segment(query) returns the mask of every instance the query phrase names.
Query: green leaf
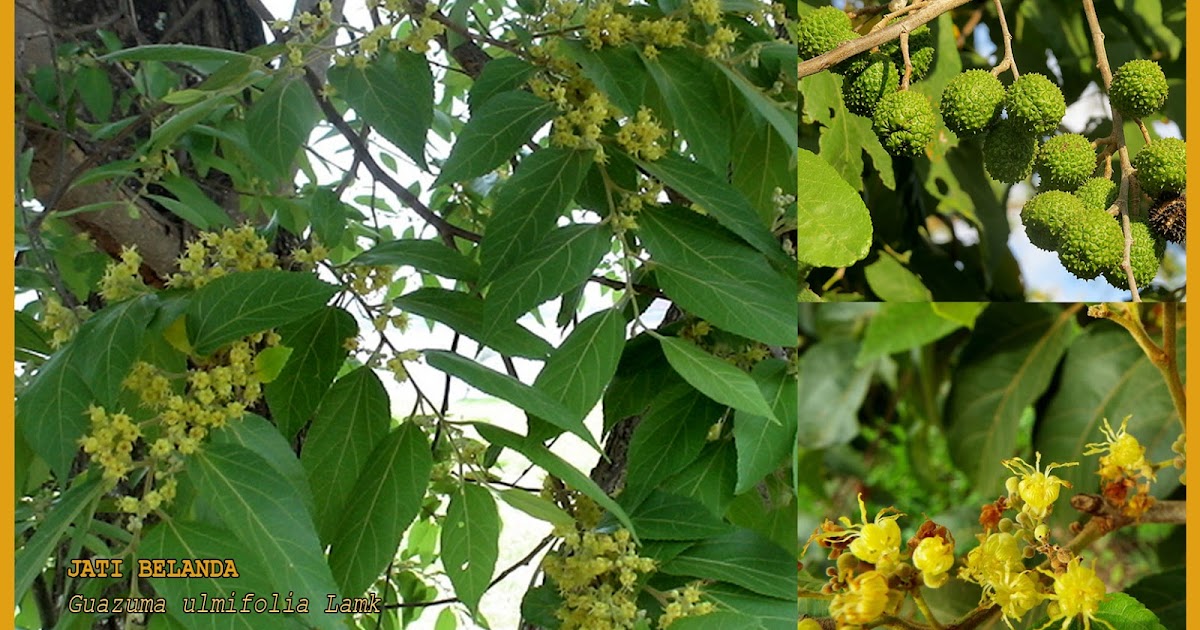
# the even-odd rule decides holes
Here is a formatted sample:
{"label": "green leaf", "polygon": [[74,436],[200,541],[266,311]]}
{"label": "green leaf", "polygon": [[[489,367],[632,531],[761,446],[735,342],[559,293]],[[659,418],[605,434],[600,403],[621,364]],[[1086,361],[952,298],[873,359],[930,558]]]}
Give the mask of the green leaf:
{"label": "green leaf", "polygon": [[748,530],[740,530],[697,543],[662,566],[660,570],[666,574],[708,579],[732,583],[759,594],[780,599],[794,600],[797,590],[795,557],[793,553]]}
{"label": "green leaf", "polygon": [[793,180],[791,169],[794,162],[790,156],[793,145],[783,141],[766,126],[761,124],[751,116],[744,116],[734,137],[731,184],[749,200],[758,212],[761,221],[772,221],[777,214],[775,195],[776,188],[794,195]]}
{"label": "green leaf", "polygon": [[559,49],[569,58],[580,66],[585,77],[593,82],[618,109],[628,116],[636,115],[643,101],[649,79],[646,67],[636,49],[632,46],[606,47],[593,51],[582,41],[565,39],[558,42]]}
{"label": "green leaf", "polygon": [[337,534],[343,513],[355,496],[351,492],[370,459],[371,452],[387,433],[391,418],[389,397],[382,383],[369,367],[361,367],[340,378],[328,391],[322,400],[306,437],[301,462],[307,474],[315,500],[313,520],[321,541],[327,542]]}
{"label": "green leaf", "polygon": [[696,389],[714,401],[743,412],[764,417],[777,425],[781,423],[758,385],[750,375],[733,365],[706,352],[688,341],[670,337],[660,337],[660,341],[665,355],[674,370]]}
{"label": "green leaf", "polygon": [[433,121],[434,83],[428,62],[424,56],[406,50],[382,52],[361,69],[353,64],[329,68],[328,79],[337,92],[358,114],[363,120],[412,159],[421,168],[427,168],[424,153],[427,134]]}
{"label": "green leaf", "polygon": [[333,296],[337,288],[319,280],[313,275],[276,270],[257,270],[231,274],[216,279],[196,291],[187,313],[187,328],[192,345],[199,354],[207,355],[225,344],[245,336],[289,323],[317,310]]}
{"label": "green leaf", "polygon": [[625,319],[617,309],[607,309],[593,314],[579,323],[563,343],[550,357],[533,383],[534,388],[561,402],[568,409],[581,418],[585,416],[593,409],[616,372],[625,341]]}
{"label": "green leaf", "polygon": [[[234,559],[239,577],[192,577],[148,578],[157,595],[168,600],[167,611],[172,619],[188,630],[279,629],[296,628],[298,622],[295,614],[259,613],[253,612],[230,614],[189,614],[182,611],[183,598],[198,598],[206,596],[209,601],[235,596],[238,609],[242,605],[240,599],[246,593],[254,593],[271,601],[271,593],[282,590],[278,604],[283,609],[289,586],[273,584],[265,578],[266,573],[231,531],[209,524],[170,519],[148,528],[139,547],[140,556],[147,558],[207,558]],[[310,602],[310,607],[323,607],[324,602]]]}
{"label": "green leaf", "polygon": [[[1150,462],[1173,459],[1172,444],[1183,430],[1168,388],[1160,373],[1126,330],[1108,322],[1097,322],[1088,326],[1067,350],[1057,388],[1039,424],[1034,443],[1044,461],[1081,461],[1081,466],[1059,470],[1054,474],[1071,483],[1080,492],[1092,492],[1097,486],[1095,457],[1083,455],[1087,444],[1104,441],[1102,422],[1106,418],[1115,430],[1126,416],[1131,415],[1127,429],[1146,449],[1145,455]],[[1152,487],[1155,495],[1164,499],[1177,485],[1177,475],[1165,470]],[[1177,349],[1181,358],[1185,355],[1186,341],[1185,329],[1177,337]],[[1063,510],[1063,518],[1075,517],[1071,511]]]}
{"label": "green leaf", "polygon": [[91,67],[83,66],[76,71],[76,85],[80,98],[89,111],[97,121],[107,121],[111,117],[114,103],[113,88],[106,70],[100,67]]}
{"label": "green leaf", "polygon": [[461,491],[451,497],[441,534],[442,563],[458,597],[474,614],[478,614],[479,600],[489,586],[499,553],[500,518],[495,501],[487,489],[469,483],[462,486]]}
{"label": "green leaf", "polygon": [[952,459],[982,493],[999,492],[1008,473],[999,462],[1016,454],[1020,418],[1025,411],[1046,389],[1062,356],[1078,332],[1074,309],[1045,305],[993,304],[980,316],[971,340],[963,350],[946,406],[947,412],[949,448]]}
{"label": "green leaf", "polygon": [[153,44],[119,50],[102,56],[97,59],[104,62],[125,61],[156,61],[182,63],[193,63],[219,61],[250,60],[258,59],[250,54],[225,49],[193,45],[177,44]]}
{"label": "green leaf", "polygon": [[683,470],[662,482],[661,487],[666,491],[695,499],[703,504],[714,514],[723,515],[734,496],[734,491],[736,480],[736,452],[732,441],[724,440],[705,445],[697,458]]}
{"label": "green leaf", "polygon": [[876,261],[868,265],[864,270],[867,281],[871,289],[880,300],[890,302],[929,302],[932,298],[930,291],[917,276],[893,256],[882,252]]}
{"label": "green leaf", "polygon": [[711,221],[688,211],[671,207],[664,207],[639,214],[639,236],[653,256],[656,276],[665,293],[683,308],[725,330],[772,345],[793,346],[796,342],[797,324],[794,301],[796,280],[777,270],[760,255]]}
{"label": "green leaf", "polygon": [[854,189],[847,183],[822,159],[801,148],[798,157],[798,190],[805,191],[798,201],[797,215],[798,225],[797,255],[800,261],[812,266],[835,267],[847,267],[864,258],[868,253],[872,240],[871,216],[862,199]]}
{"label": "green leaf", "polygon": [[582,419],[550,396],[505,374],[494,371],[471,360],[450,352],[429,349],[425,354],[426,362],[433,367],[459,379],[478,390],[506,401],[564,430],[575,434],[599,452],[601,447],[584,424]]}
{"label": "green leaf", "polygon": [[578,190],[592,162],[592,152],[557,148],[548,148],[536,152],[523,159],[512,177],[498,188],[493,205],[493,212],[480,245],[480,263],[483,269],[483,281],[486,285],[514,264],[527,258],[554,228],[557,220]]}
{"label": "green leaf", "polygon": [[[159,183],[178,199],[178,202],[164,204],[174,213],[186,219],[185,214],[194,215],[199,221],[189,220],[202,230],[212,229],[223,226],[232,226],[233,222],[223,208],[206,195],[192,179],[174,175],[169,175],[162,178]],[[168,203],[172,200],[156,195],[149,195],[161,202],[164,198]],[[179,206],[187,209],[182,215]]]}
{"label": "green leaf", "polygon": [[715,516],[702,504],[695,500],[660,491],[652,491],[637,507],[630,512],[630,517],[643,540],[665,540],[669,541],[696,540],[717,536],[726,533],[730,530],[730,525]]}
{"label": "green leaf", "polygon": [[554,116],[554,105],[522,90],[514,90],[499,94],[489,99],[474,113],[459,135],[434,185],[438,185],[465,180],[486,174],[512,155],[544,125]]}
{"label": "green leaf", "polygon": [[1114,628],[1137,628],[1141,630],[1166,630],[1165,626],[1161,623],[1158,617],[1139,601],[1126,593],[1114,592],[1108,594],[1100,604],[1099,609],[1096,613],[1096,618],[1106,621]]}
{"label": "green leaf", "polygon": [[753,488],[755,484],[778,467],[791,456],[796,441],[798,393],[797,378],[789,374],[787,362],[776,359],[769,359],[756,364],[751,374],[766,400],[770,402],[780,422],[772,422],[764,417],[739,411],[735,415],[733,431],[738,454],[738,482],[734,492],[740,494]]}
{"label": "green leaf", "polygon": [[266,399],[273,419],[278,426],[278,432],[288,439],[292,438],[309,419],[320,403],[348,353],[344,345],[346,339],[356,334],[358,326],[352,315],[343,309],[332,307],[323,307],[308,316],[280,327],[278,331],[282,345],[295,349],[279,376],[264,387]]}
{"label": "green leaf", "polygon": [[[787,258],[778,242],[751,203],[743,194],[712,171],[675,153],[671,153],[653,162],[637,162],[641,167],[668,186],[686,197],[730,231],[739,236],[773,261],[787,267],[794,266],[795,262]],[[641,217],[659,213],[644,212]]]}
{"label": "green leaf", "polygon": [[281,345],[263,349],[255,356],[254,363],[256,377],[265,384],[273,382],[280,374],[293,352],[293,348]]}
{"label": "green leaf", "polygon": [[150,146],[146,151],[148,155],[163,150],[174,143],[180,136],[191,130],[199,123],[220,107],[229,106],[229,98],[215,97],[203,100],[178,111],[160,125],[153,129],[150,136]]}
{"label": "green leaf", "polygon": [[858,435],[857,414],[866,394],[875,366],[855,367],[853,360],[858,349],[857,343],[847,338],[816,343],[801,355],[798,368],[798,387],[804,394],[799,401],[798,443],[812,449],[825,448],[846,443]]}
{"label": "green leaf", "polygon": [[68,479],[72,462],[79,449],[78,441],[87,431],[88,423],[85,413],[94,396],[79,371],[84,362],[73,343],[61,349],[42,365],[33,381],[15,401],[16,423],[30,448],[47,463],[59,478]]}
{"label": "green leaf", "polygon": [[1171,628],[1186,627],[1186,570],[1182,567],[1144,577],[1125,590],[1126,594],[1136,599],[1155,615],[1162,624]]}
{"label": "green leaf", "polygon": [[106,491],[99,475],[86,473],[76,478],[68,489],[51,506],[31,538],[17,549],[15,557],[15,591],[18,601],[22,598],[45,567],[48,559],[70,526],[84,511],[87,505],[96,500]]}
{"label": "green leaf", "polygon": [[533,517],[556,526],[570,527],[574,525],[575,519],[552,502],[528,491],[512,488],[498,491],[497,496],[511,506]]}
{"label": "green leaf", "polygon": [[246,113],[245,125],[248,143],[263,160],[259,166],[277,179],[289,179],[293,163],[300,148],[304,144],[320,116],[317,105],[304,79],[284,74],[277,76]]}
{"label": "green leaf", "polygon": [[936,302],[931,304],[933,311],[942,317],[955,322],[970,329],[974,328],[975,322],[986,307],[988,303],[978,302]]}
{"label": "green leaf", "polygon": [[[318,538],[303,501],[289,482],[281,476],[257,453],[235,444],[211,444],[192,457],[187,474],[199,494],[217,514],[227,529],[236,533],[250,555],[265,571],[266,578],[280,590],[294,591],[297,597],[307,597],[310,602],[324,602],[327,595],[338,592]],[[339,618],[324,613],[317,603],[305,617],[305,623],[311,626],[333,630],[343,627]]]}
{"label": "green leaf", "polygon": [[762,90],[747,79],[743,74],[723,63],[711,63],[725,74],[731,84],[741,93],[744,98],[749,110],[766,122],[776,133],[776,138],[791,148],[797,136],[797,118],[794,112],[789,112],[785,110],[782,104],[767,97]]}
{"label": "green leaf", "polygon": [[492,283],[484,302],[485,338],[490,339],[494,331],[503,330],[518,317],[544,301],[559,295],[587,279],[605,254],[611,250],[612,235],[608,226],[596,224],[580,224],[559,228],[550,234],[537,248],[530,252],[526,260],[500,273]]}
{"label": "green leaf", "polygon": [[468,101],[470,110],[473,114],[487,101],[498,94],[520,89],[531,76],[537,71],[536,67],[517,57],[500,57],[488,61],[479,75],[475,80],[468,95]]}
{"label": "green leaf", "polygon": [[255,452],[260,456],[283,478],[291,484],[295,492],[304,502],[309,514],[314,510],[314,501],[306,473],[299,459],[289,443],[269,421],[255,414],[247,414],[240,419],[213,431],[211,435],[213,443],[229,443],[236,444]]}
{"label": "green leaf", "polygon": [[763,597],[740,587],[718,582],[705,587],[704,592],[706,598],[718,604],[719,608],[731,610],[753,618],[767,630],[793,630],[798,616],[798,607],[796,602]]}
{"label": "green leaf", "polygon": [[884,303],[869,321],[855,364],[862,367],[878,358],[902,351],[924,346],[951,333],[961,327],[960,322],[944,318],[935,311],[936,303],[920,302],[916,303]]}
{"label": "green leaf", "polygon": [[479,280],[479,265],[440,241],[417,239],[399,239],[382,243],[364,252],[353,259],[354,264],[373,266],[410,266],[415,269],[447,278],[473,283]]}
{"label": "green leaf", "polygon": [[393,303],[400,309],[443,323],[458,332],[505,355],[537,359],[545,358],[553,349],[549,343],[518,324],[511,323],[496,330],[484,342],[483,325],[484,303],[482,299],[462,292],[428,287],[414,291],[395,299]]}
{"label": "green leaf", "polygon": [[352,498],[341,511],[340,525],[331,540],[329,562],[332,573],[346,595],[358,596],[367,589],[393,560],[405,531],[419,512],[430,479],[433,463],[429,442],[418,426],[408,421],[391,432],[372,450],[367,462],[348,496]]}
{"label": "green leaf", "polygon": [[82,326],[73,343],[80,358],[87,357],[80,363],[79,373],[95,396],[98,403],[105,406],[115,405],[121,392],[123,379],[128,375],[142,348],[147,329],[160,303],[155,295],[143,295],[103,309]]}
{"label": "green leaf", "polygon": [[525,456],[530,462],[563,481],[567,486],[586,495],[611,514],[630,531],[636,542],[638,534],[625,510],[610,497],[585,473],[577,469],[542,445],[517,434],[486,423],[472,423],[480,435],[491,444],[513,450]]}
{"label": "green leaf", "polygon": [[[655,60],[649,60],[639,51],[646,68],[662,96],[667,111],[658,111],[659,117],[671,119],[700,163],[713,172],[725,173],[730,156],[731,133],[725,112],[721,108],[722,101],[712,69],[698,54],[683,48],[672,48],[661,51]],[[723,177],[713,181],[724,181]]]}
{"label": "green leaf", "polygon": [[628,504],[635,504],[648,494],[662,480],[684,469],[696,459],[704,446],[709,429],[724,413],[724,408],[685,384],[679,384],[661,392],[652,402],[649,410],[644,413],[629,442],[626,486],[621,499]]}
{"label": "green leaf", "polygon": [[766,630],[766,627],[760,621],[753,618],[736,612],[726,611],[717,611],[702,615],[683,617],[672,623],[671,627],[677,630]]}
{"label": "green leaf", "polygon": [[330,246],[335,246],[341,242],[346,227],[347,215],[346,207],[338,197],[336,193],[328,188],[317,188],[312,194],[310,200],[310,221],[313,233],[317,242]]}
{"label": "green leaf", "polygon": [[[47,340],[46,332],[41,327],[40,323],[26,312],[14,310],[14,337],[16,349],[32,355],[50,355],[53,351]],[[17,360],[27,360],[19,355]]]}

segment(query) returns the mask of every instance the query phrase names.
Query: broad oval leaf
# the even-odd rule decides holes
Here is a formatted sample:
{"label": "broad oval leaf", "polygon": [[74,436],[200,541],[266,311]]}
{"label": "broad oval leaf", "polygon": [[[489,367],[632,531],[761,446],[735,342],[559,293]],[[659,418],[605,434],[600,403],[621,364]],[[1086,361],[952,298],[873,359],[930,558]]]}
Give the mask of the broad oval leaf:
{"label": "broad oval leaf", "polygon": [[420,510],[433,465],[429,442],[418,426],[412,423],[404,423],[381,440],[370,456],[350,494],[351,499],[341,512],[340,524],[331,541],[329,564],[334,577],[348,596],[357,596],[364,592],[394,559],[403,534]]}
{"label": "broad oval leaf", "polygon": [[426,362],[431,366],[463,381],[478,390],[506,401],[562,429],[578,436],[595,449],[601,451],[598,443],[584,424],[583,420],[550,396],[505,374],[494,371],[476,362],[451,352],[428,350],[425,354]]}
{"label": "broad oval leaf", "polygon": [[979,491],[986,494],[1000,491],[1008,473],[999,462],[1016,455],[1020,419],[1025,410],[1045,391],[1062,356],[1078,332],[1074,317],[1075,309],[1044,305],[1016,304],[992,304],[977,320],[974,335],[963,351],[946,405],[950,454],[955,464],[966,473]]}
{"label": "broad oval leaf", "polygon": [[356,256],[352,262],[362,265],[387,266],[410,266],[418,270],[434,274],[442,277],[469,282],[476,282],[479,277],[479,268],[477,264],[440,241],[419,239],[400,239],[382,243]]}
{"label": "broad oval leaf", "polygon": [[524,260],[553,229],[558,218],[574,196],[593,162],[592,152],[548,147],[523,158],[512,177],[501,185],[495,195],[493,210],[480,246],[480,263],[483,269],[483,281],[486,285],[516,262]]}
{"label": "broad oval leaf", "polygon": [[554,231],[536,248],[529,253],[527,259],[499,274],[492,284],[484,301],[485,338],[490,338],[494,330],[501,330],[512,323],[519,316],[541,303],[566,291],[587,279],[602,258],[611,249],[611,232],[607,226],[584,224],[567,226]]}
{"label": "broad oval leaf", "polygon": [[37,577],[46,566],[47,559],[71,525],[90,503],[99,499],[107,489],[100,475],[85,473],[75,478],[70,488],[63,492],[49,509],[33,535],[17,550],[15,560],[15,591],[18,600],[22,599]]}
{"label": "broad oval leaf", "polygon": [[795,554],[748,530],[739,530],[732,533],[702,541],[689,548],[663,565],[660,570],[666,574],[708,579],[735,584],[759,594],[780,599],[794,599],[797,591]]}
{"label": "broad oval leaf", "polygon": [[534,382],[533,387],[562,402],[564,406],[581,418],[585,416],[593,409],[616,372],[623,349],[625,337],[625,317],[615,309],[608,309],[593,314],[579,323],[563,343],[550,357]]}
{"label": "broad oval leaf", "polygon": [[653,491],[629,514],[643,540],[662,540],[673,541],[702,539],[729,533],[731,526],[715,516],[702,504],[695,500],[660,491]]}
{"label": "broad oval leaf", "polygon": [[434,83],[428,62],[424,56],[405,50],[381,53],[361,69],[352,64],[330,68],[328,74],[329,82],[362,119],[407,155],[421,168],[427,168],[424,153],[427,133],[433,121]]}
{"label": "broad oval leaf", "polygon": [[[215,511],[227,529],[237,533],[249,553],[265,571],[266,576],[276,591],[294,591],[297,597],[306,597],[311,602],[324,602],[328,595],[339,592],[331,573],[315,529],[302,500],[290,483],[256,453],[235,443],[211,444],[192,458],[187,473],[198,493]],[[324,614],[320,605],[313,605],[304,619],[307,625],[332,630],[344,627],[337,616]]]}
{"label": "broad oval leaf", "polygon": [[490,336],[485,339],[483,318],[484,304],[482,298],[462,292],[431,287],[425,287],[396,298],[393,302],[398,308],[442,323],[462,334],[505,355],[536,359],[543,359],[554,349],[549,343],[515,322],[493,329]]}
{"label": "broad oval leaf", "polygon": [[724,414],[724,408],[686,384],[681,383],[662,391],[651,403],[649,410],[644,413],[629,442],[626,484],[621,500],[630,505],[638,504],[662,480],[685,469],[695,460],[704,447],[709,429]]}
{"label": "broad oval leaf", "polygon": [[262,157],[261,167],[278,179],[288,179],[297,153],[308,137],[320,116],[316,102],[304,79],[283,73],[277,76],[246,113],[246,133],[249,146]]}
{"label": "broad oval leaf", "polygon": [[694,388],[713,400],[743,412],[764,417],[776,424],[781,424],[773,410],[764,397],[761,388],[750,375],[733,365],[708,353],[689,342],[674,337],[660,337],[663,351],[672,368]]}
{"label": "broad oval leaf", "polygon": [[435,183],[437,185],[469,179],[486,174],[515,153],[519,147],[533,136],[535,132],[548,122],[554,115],[554,105],[522,90],[513,90],[496,95],[489,99],[474,113],[459,135]]}
{"label": "broad oval leaf", "polygon": [[846,443],[858,435],[857,413],[866,394],[874,368],[873,363],[858,368],[853,361],[859,345],[848,339],[837,339],[815,343],[800,358],[798,370],[798,389],[805,394],[799,399],[798,420],[798,447],[806,449],[818,449]]}
{"label": "broad oval leaf", "polygon": [[723,101],[715,79],[715,71],[699,54],[684,48],[672,48],[661,50],[654,60],[650,60],[640,51],[646,69],[658,88],[664,102],[666,111],[659,110],[660,118],[671,119],[687,142],[690,150],[707,169],[721,174],[726,171],[730,156],[731,130],[727,122],[728,116],[722,105]]}
{"label": "broad oval leaf", "polygon": [[215,279],[196,291],[187,313],[187,329],[192,345],[199,354],[206,355],[226,344],[244,336],[292,322],[322,307],[336,292],[338,288],[318,280],[314,275],[277,270],[257,270],[234,273]]}
{"label": "broad oval leaf", "polygon": [[809,151],[800,148],[798,152],[798,191],[805,191],[798,200],[797,217],[797,252],[799,260],[811,266],[836,267],[847,267],[864,258],[869,250],[873,235],[870,213],[859,194],[822,159]]}
{"label": "broad oval leaf", "polygon": [[343,342],[357,333],[358,326],[350,312],[334,307],[323,307],[309,316],[282,326],[278,331],[282,344],[294,349],[281,374],[264,388],[266,399],[279,433],[289,439],[295,435],[318,407],[348,353]]}
{"label": "broad oval leaf", "polygon": [[258,454],[282,477],[292,485],[297,495],[301,497],[311,515],[314,506],[314,502],[308,479],[299,459],[289,443],[280,434],[277,428],[264,418],[253,414],[246,414],[242,418],[213,431],[211,435],[213,443],[231,443],[240,445]]}
{"label": "broad oval leaf", "polygon": [[725,330],[772,345],[795,346],[797,327],[795,300],[796,280],[777,270],[761,255],[709,220],[689,211],[671,207],[664,207],[639,214],[639,236],[653,255],[656,276],[665,293],[685,309]]}
{"label": "broad oval leaf", "polygon": [[734,416],[733,433],[738,454],[738,482],[734,492],[740,494],[753,488],[755,484],[777,468],[792,455],[796,443],[798,394],[798,378],[788,373],[787,362],[776,359],[769,359],[756,364],[751,375],[774,410],[779,422],[772,422],[761,416],[739,411]]}
{"label": "broad oval leaf", "polygon": [[371,368],[361,367],[343,377],[333,384],[322,400],[306,437],[301,459],[314,495],[313,521],[322,541],[327,542],[333,538],[347,505],[355,496],[351,494],[362,470],[367,466],[372,451],[387,432],[390,421],[390,401],[386,390]]}
{"label": "broad oval leaf", "polygon": [[451,497],[441,532],[442,563],[459,599],[474,613],[478,614],[479,601],[491,581],[499,552],[500,519],[495,500],[487,490],[477,485],[467,483]]}

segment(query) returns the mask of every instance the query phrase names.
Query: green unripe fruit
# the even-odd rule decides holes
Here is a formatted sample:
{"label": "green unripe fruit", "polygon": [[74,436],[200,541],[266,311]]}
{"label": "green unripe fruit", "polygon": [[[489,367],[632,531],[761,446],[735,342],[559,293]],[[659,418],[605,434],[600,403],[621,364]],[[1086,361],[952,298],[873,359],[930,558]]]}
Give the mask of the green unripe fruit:
{"label": "green unripe fruit", "polygon": [[1105,211],[1085,208],[1062,230],[1057,249],[1060,261],[1067,270],[1080,279],[1089,280],[1094,278],[1118,265],[1123,258],[1124,238],[1120,225],[1114,217]]}
{"label": "green unripe fruit", "polygon": [[1107,210],[1115,202],[1117,194],[1117,184],[1110,179],[1099,177],[1092,177],[1085,182],[1073,193],[1083,202],[1085,207],[1103,210]]}
{"label": "green unripe fruit", "polygon": [[1137,176],[1143,191],[1153,197],[1166,193],[1182,193],[1186,185],[1186,145],[1184,141],[1176,138],[1164,138],[1142,148],[1131,162],[1137,170]]}
{"label": "green unripe fruit", "polygon": [[1044,190],[1060,190],[1073,191],[1083,184],[1096,169],[1096,153],[1091,144],[1084,136],[1077,134],[1061,134],[1048,139],[1039,150],[1037,161],[1037,171],[1041,178],[1040,188]]}
{"label": "green unripe fruit", "polygon": [[999,79],[986,70],[969,70],[952,79],[942,92],[940,107],[943,119],[947,127],[956,134],[962,136],[975,134],[985,131],[999,115],[1006,93],[1004,86]]}
{"label": "green unripe fruit", "polygon": [[1031,175],[1038,147],[1036,137],[1010,120],[1005,119],[997,123],[990,129],[985,137],[983,147],[984,166],[989,176],[998,181],[1006,183],[1016,183],[1025,180]]}
{"label": "green unripe fruit", "polygon": [[1133,60],[1122,65],[1113,76],[1109,91],[1110,101],[1123,115],[1138,118],[1143,118],[1160,110],[1165,103],[1169,90],[1166,78],[1158,63],[1147,60]]}
{"label": "green unripe fruit", "polygon": [[1036,195],[1025,203],[1020,215],[1028,237],[1031,243],[1040,249],[1047,251],[1054,251],[1058,249],[1062,236],[1067,230],[1069,225],[1077,221],[1086,209],[1082,201],[1073,195],[1062,191],[1047,191]]}
{"label": "green unripe fruit", "polygon": [[893,155],[914,157],[923,154],[926,146],[933,138],[935,133],[936,117],[929,99],[923,95],[910,91],[888,93],[878,104],[873,119],[873,129],[886,150]]}
{"label": "green unripe fruit", "polygon": [[1035,134],[1046,134],[1058,126],[1066,112],[1065,100],[1060,88],[1043,75],[1032,73],[1023,75],[1009,86],[1005,106],[1009,118],[1028,131]]}
{"label": "green unripe fruit", "polygon": [[797,51],[801,60],[818,56],[833,49],[844,42],[857,37],[852,28],[850,20],[844,11],[832,6],[824,6],[803,16],[799,20],[796,32]]}
{"label": "green unripe fruit", "polygon": [[[1149,285],[1157,275],[1165,249],[1165,241],[1155,237],[1147,224],[1141,221],[1131,222],[1131,232],[1132,240],[1130,252],[1130,260],[1136,284],[1141,289]],[[1128,289],[1128,279],[1118,260],[1118,265],[1104,272],[1103,276],[1108,283],[1117,288]]]}
{"label": "green unripe fruit", "polygon": [[842,87],[843,99],[848,110],[855,114],[872,118],[878,104],[883,97],[899,89],[899,77],[895,63],[888,56],[874,55],[867,64],[855,64],[862,68],[858,73],[845,75]]}

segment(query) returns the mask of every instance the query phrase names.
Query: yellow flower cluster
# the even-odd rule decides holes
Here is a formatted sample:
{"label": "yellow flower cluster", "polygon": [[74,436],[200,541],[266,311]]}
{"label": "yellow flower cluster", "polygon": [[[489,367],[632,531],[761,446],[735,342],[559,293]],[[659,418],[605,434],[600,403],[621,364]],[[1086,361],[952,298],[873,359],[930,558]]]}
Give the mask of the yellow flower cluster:
{"label": "yellow flower cluster", "polygon": [[621,127],[615,137],[616,141],[631,155],[637,158],[652,161],[660,159],[666,152],[659,142],[666,133],[647,107],[641,107],[635,116]]}
{"label": "yellow flower cluster", "polygon": [[1078,465],[1074,462],[1062,464],[1052,463],[1043,471],[1040,465],[1040,452],[1035,455],[1035,465],[1032,466],[1019,457],[1006,460],[1002,464],[1015,475],[1006,479],[1006,487],[1010,506],[1020,506],[1022,513],[1026,515],[1036,524],[1040,524],[1047,517],[1058,498],[1062,487],[1070,487],[1070,483],[1050,473],[1053,469]]}
{"label": "yellow flower cluster", "polygon": [[119,262],[114,261],[107,266],[100,282],[100,295],[109,303],[125,300],[146,293],[151,289],[143,282],[140,272],[142,259],[135,247],[123,247]]}
{"label": "yellow flower cluster", "polygon": [[42,317],[39,324],[42,329],[52,334],[48,342],[51,348],[57,349],[69,341],[79,328],[82,318],[89,312],[85,309],[80,308],[74,311],[68,308],[55,296],[50,296],[44,300],[42,311]]}
{"label": "yellow flower cluster", "polygon": [[224,229],[218,232],[205,232],[197,239],[190,242],[178,260],[179,272],[172,275],[168,282],[171,288],[199,288],[215,279],[234,272],[277,268],[277,256],[269,251],[269,244],[249,224],[236,229]]}
{"label": "yellow flower cluster", "polygon": [[327,248],[320,243],[314,240],[309,249],[298,248],[291,251],[291,257],[292,261],[298,264],[300,268],[306,271],[311,271],[315,269],[317,264],[327,259],[330,254]]}
{"label": "yellow flower cluster", "polygon": [[664,594],[667,601],[663,613],[658,620],[658,626],[660,630],[666,628],[679,619],[689,617],[701,616],[716,611],[716,606],[711,602],[701,600],[702,594],[698,582],[692,582],[682,588],[669,590]]}
{"label": "yellow flower cluster", "polygon": [[405,362],[410,362],[419,360],[421,353],[417,350],[407,350],[399,353],[386,362],[386,368],[392,373],[394,378],[399,384],[408,381],[409,375],[405,366]]}
{"label": "yellow flower cluster", "polygon": [[104,480],[113,486],[133,469],[132,451],[134,444],[142,435],[140,427],[132,422],[132,418],[124,412],[109,413],[104,408],[91,405],[87,411],[90,421],[90,433],[80,440],[84,450],[101,466]]}
{"label": "yellow flower cluster", "polygon": [[692,14],[703,23],[716,26],[719,23],[721,14],[720,0],[692,0],[689,7]]}
{"label": "yellow flower cluster", "polygon": [[379,266],[353,265],[349,268],[349,277],[342,279],[348,283],[351,290],[359,296],[363,296],[387,288],[396,274],[397,268],[389,266]]}
{"label": "yellow flower cluster", "polygon": [[716,29],[710,37],[704,48],[704,52],[707,57],[714,59],[722,59],[728,57],[730,53],[733,43],[737,40],[737,33],[729,27],[721,26]]}
{"label": "yellow flower cluster", "polygon": [[1088,444],[1083,454],[1088,455],[1100,454],[1098,474],[1102,482],[1102,493],[1107,500],[1129,517],[1138,518],[1154,505],[1155,499],[1150,493],[1150,485],[1156,478],[1155,469],[1146,458],[1145,447],[1131,434],[1126,431],[1130,417],[1126,416],[1123,420],[1118,430],[1114,431],[1106,418],[1103,422],[1101,431],[1107,439],[1103,442]]}

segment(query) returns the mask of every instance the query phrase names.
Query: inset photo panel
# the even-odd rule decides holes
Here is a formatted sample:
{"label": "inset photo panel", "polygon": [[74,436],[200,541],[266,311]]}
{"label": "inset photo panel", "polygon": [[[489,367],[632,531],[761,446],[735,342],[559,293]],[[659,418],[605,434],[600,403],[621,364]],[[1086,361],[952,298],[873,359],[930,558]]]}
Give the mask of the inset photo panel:
{"label": "inset photo panel", "polygon": [[1104,304],[909,303],[807,305],[800,313],[797,479],[801,552],[798,589],[800,630],[855,628],[952,629],[1049,628],[1181,629],[1185,627],[1185,348],[1187,331],[1181,305],[1138,305],[1121,302]]}
{"label": "inset photo panel", "polygon": [[1073,301],[1179,301],[1185,287],[1186,182],[1185,3],[1154,0],[1136,3],[931,0],[807,0],[801,3],[798,31],[800,105],[798,243],[804,296],[811,300],[1054,302]]}

